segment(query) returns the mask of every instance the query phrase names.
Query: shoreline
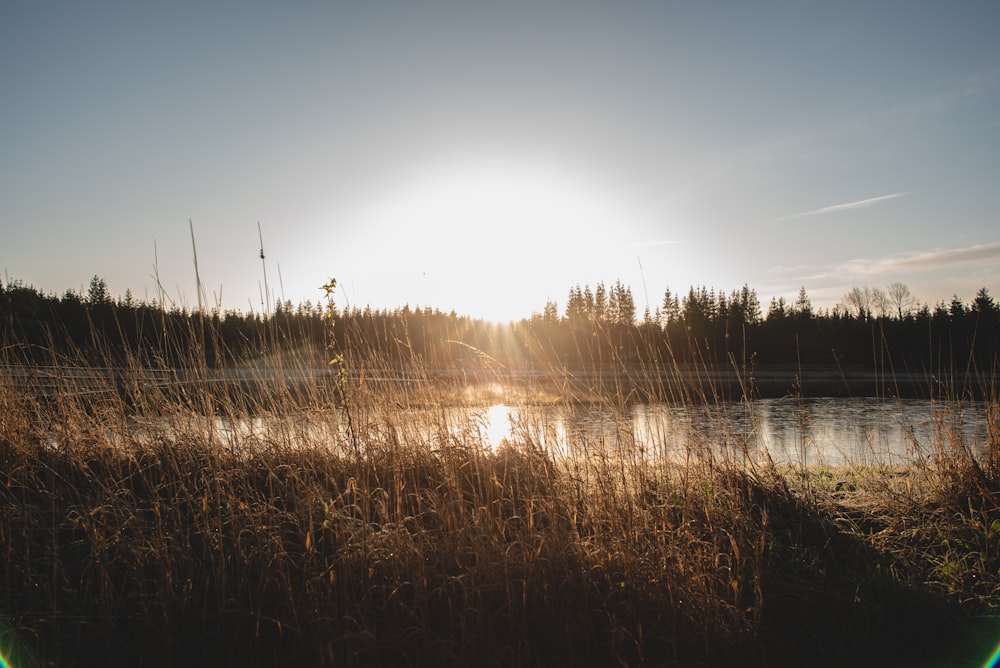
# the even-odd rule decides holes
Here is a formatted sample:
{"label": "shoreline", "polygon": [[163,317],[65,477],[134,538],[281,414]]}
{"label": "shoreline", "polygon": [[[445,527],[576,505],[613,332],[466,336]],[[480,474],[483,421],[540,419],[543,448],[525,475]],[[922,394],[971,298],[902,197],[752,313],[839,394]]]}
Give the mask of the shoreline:
{"label": "shoreline", "polygon": [[[519,390],[540,391],[574,400],[592,394],[595,401],[606,395],[625,396],[644,401],[659,401],[703,399],[734,401],[748,398],[778,398],[788,396],[807,398],[866,397],[928,399],[988,398],[995,395],[1000,383],[999,373],[983,374],[970,371],[941,373],[807,366],[798,369],[775,365],[746,369],[673,365],[665,368],[610,366],[594,369],[504,369],[428,368],[413,364],[349,368],[342,377],[346,388],[408,387],[419,384],[444,389],[496,385]],[[92,366],[0,365],[0,378],[6,378],[16,389],[44,394],[73,388],[73,395],[142,389],[163,389],[189,385],[216,386],[240,390],[279,383],[294,391],[340,382],[339,368],[298,363],[287,365],[245,365],[221,368],[148,368]]]}

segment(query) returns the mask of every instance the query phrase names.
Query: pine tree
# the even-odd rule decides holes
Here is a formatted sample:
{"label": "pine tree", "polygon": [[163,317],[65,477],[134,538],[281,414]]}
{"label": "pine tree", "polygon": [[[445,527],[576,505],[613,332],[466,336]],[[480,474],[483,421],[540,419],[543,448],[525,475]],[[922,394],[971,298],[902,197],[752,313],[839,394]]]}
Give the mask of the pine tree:
{"label": "pine tree", "polygon": [[87,296],[87,302],[93,306],[110,304],[111,298],[106,281],[95,274],[92,278],[89,285]]}
{"label": "pine tree", "polygon": [[808,319],[813,316],[811,301],[807,295],[805,287],[801,287],[796,300],[794,308],[795,313],[799,318]]}
{"label": "pine tree", "polygon": [[559,321],[558,310],[558,306],[556,302],[551,300],[548,300],[545,305],[542,315],[543,321],[550,324],[554,324]]}
{"label": "pine tree", "polygon": [[665,291],[662,303],[659,311],[662,325],[664,326],[680,320],[681,315],[681,311],[677,295],[672,292],[668,286]]}
{"label": "pine tree", "polygon": [[570,289],[567,301],[566,314],[566,319],[571,323],[576,324],[585,320],[587,316],[587,310],[586,303],[583,292],[579,284]]}
{"label": "pine tree", "polygon": [[594,300],[594,318],[597,323],[604,323],[608,318],[608,303],[607,290],[602,280],[597,285],[595,289]]}
{"label": "pine tree", "polygon": [[997,305],[993,298],[989,295],[988,289],[982,286],[973,300],[971,308],[972,312],[980,314],[993,314],[997,313],[998,309]]}
{"label": "pine tree", "polygon": [[772,298],[768,311],[767,318],[768,321],[784,319],[787,315],[787,303],[783,296],[776,298]]}
{"label": "pine tree", "polygon": [[634,325],[636,321],[636,308],[633,296],[630,289],[624,285],[618,280],[611,288],[609,300],[609,320],[615,324],[630,325]]}

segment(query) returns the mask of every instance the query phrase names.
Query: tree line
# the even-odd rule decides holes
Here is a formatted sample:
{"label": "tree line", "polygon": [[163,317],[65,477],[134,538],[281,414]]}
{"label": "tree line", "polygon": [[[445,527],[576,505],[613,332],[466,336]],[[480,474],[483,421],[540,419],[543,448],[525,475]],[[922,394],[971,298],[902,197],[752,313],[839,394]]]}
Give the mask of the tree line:
{"label": "tree line", "polygon": [[682,294],[667,289],[657,306],[639,316],[631,289],[621,283],[572,286],[563,310],[552,300],[531,317],[503,325],[426,307],[328,309],[324,303],[278,301],[270,313],[201,311],[131,297],[113,298],[104,279],[94,275],[86,292],[47,294],[17,280],[0,283],[0,325],[5,361],[44,363],[56,356],[97,360],[107,364],[182,365],[196,359],[213,366],[259,362],[275,351],[295,349],[320,357],[334,351],[358,362],[369,360],[389,364],[422,364],[434,368],[485,366],[512,369],[592,368],[673,364],[879,367],[933,373],[948,369],[996,371],[1000,346],[1000,308],[984,286],[968,304],[956,297],[932,306],[917,303],[904,284],[891,284],[887,289],[853,288],[833,309],[815,310],[804,287],[792,303],[776,297],[764,309],[755,290],[746,285],[728,292],[695,285]]}

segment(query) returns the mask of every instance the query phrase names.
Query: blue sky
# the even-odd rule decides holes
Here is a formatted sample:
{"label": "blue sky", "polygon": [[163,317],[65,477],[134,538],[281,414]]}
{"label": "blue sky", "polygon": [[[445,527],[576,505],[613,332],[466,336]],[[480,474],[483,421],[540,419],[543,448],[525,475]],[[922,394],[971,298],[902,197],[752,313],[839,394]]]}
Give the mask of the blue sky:
{"label": "blue sky", "polygon": [[631,286],[640,307],[697,284],[728,291],[747,283],[767,302],[805,287],[816,306],[830,307],[853,287],[904,282],[922,302],[972,297],[981,286],[1000,298],[1000,5],[994,2],[323,3],[31,3],[5,3],[0,11],[0,270],[48,292],[84,288],[94,273],[105,277],[113,293],[156,298],[155,272],[173,303],[197,305],[189,222],[193,223],[206,300],[225,309],[261,310],[263,275],[257,225],[262,229],[269,288],[277,298],[318,301],[328,276],[340,280],[340,303],[381,308],[423,305],[501,320],[526,317],[552,299],[563,308],[570,286],[620,280]]}

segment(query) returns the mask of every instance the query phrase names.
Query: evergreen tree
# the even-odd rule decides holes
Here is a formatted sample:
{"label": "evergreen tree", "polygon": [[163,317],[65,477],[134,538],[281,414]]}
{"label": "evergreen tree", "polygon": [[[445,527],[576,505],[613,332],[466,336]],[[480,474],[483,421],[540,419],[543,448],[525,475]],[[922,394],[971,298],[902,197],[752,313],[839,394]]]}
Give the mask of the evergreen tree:
{"label": "evergreen tree", "polygon": [[681,309],[684,322],[689,328],[700,329],[714,320],[715,301],[705,286],[696,287],[692,286],[683,301]]}
{"label": "evergreen tree", "polygon": [[979,314],[997,314],[998,308],[994,300],[989,294],[987,288],[983,287],[977,292],[971,306],[971,312]]}
{"label": "evergreen tree", "polygon": [[661,306],[659,310],[661,321],[661,325],[665,326],[680,320],[681,316],[681,310],[678,298],[669,288],[666,288]]}
{"label": "evergreen tree", "polygon": [[570,289],[567,301],[566,314],[566,320],[573,324],[578,324],[584,321],[587,317],[587,308],[584,294],[579,284]]}
{"label": "evergreen tree", "polygon": [[966,306],[957,295],[954,294],[948,306],[948,313],[953,320],[958,320],[965,316],[967,312]]}
{"label": "evergreen tree", "polygon": [[558,306],[556,302],[551,300],[548,300],[545,305],[542,315],[543,321],[548,324],[554,324],[559,322],[558,310]]}
{"label": "evergreen tree", "polygon": [[796,316],[805,319],[810,319],[813,315],[811,301],[808,296],[805,287],[801,287],[797,297],[794,309]]}
{"label": "evergreen tree", "polygon": [[631,290],[625,286],[618,280],[611,288],[609,300],[609,319],[616,324],[627,325],[634,325],[636,321],[636,307]]}
{"label": "evergreen tree", "polygon": [[728,320],[731,310],[729,301],[728,301],[724,292],[720,290],[717,297],[717,304],[715,309],[718,319],[723,320]]}
{"label": "evergreen tree", "polygon": [[102,278],[95,274],[92,278],[89,285],[87,296],[87,303],[94,306],[111,304],[111,298],[106,281]]}
{"label": "evergreen tree", "polygon": [[733,291],[729,300],[729,311],[730,317],[739,323],[746,324],[754,324],[759,322],[761,318],[760,303],[756,292],[745,284],[737,291]]}
{"label": "evergreen tree", "polygon": [[771,300],[767,315],[767,320],[769,321],[783,320],[788,316],[786,300],[782,296]]}
{"label": "evergreen tree", "polygon": [[595,289],[594,300],[594,318],[597,323],[604,323],[608,318],[608,301],[607,290],[602,280],[597,285]]}

